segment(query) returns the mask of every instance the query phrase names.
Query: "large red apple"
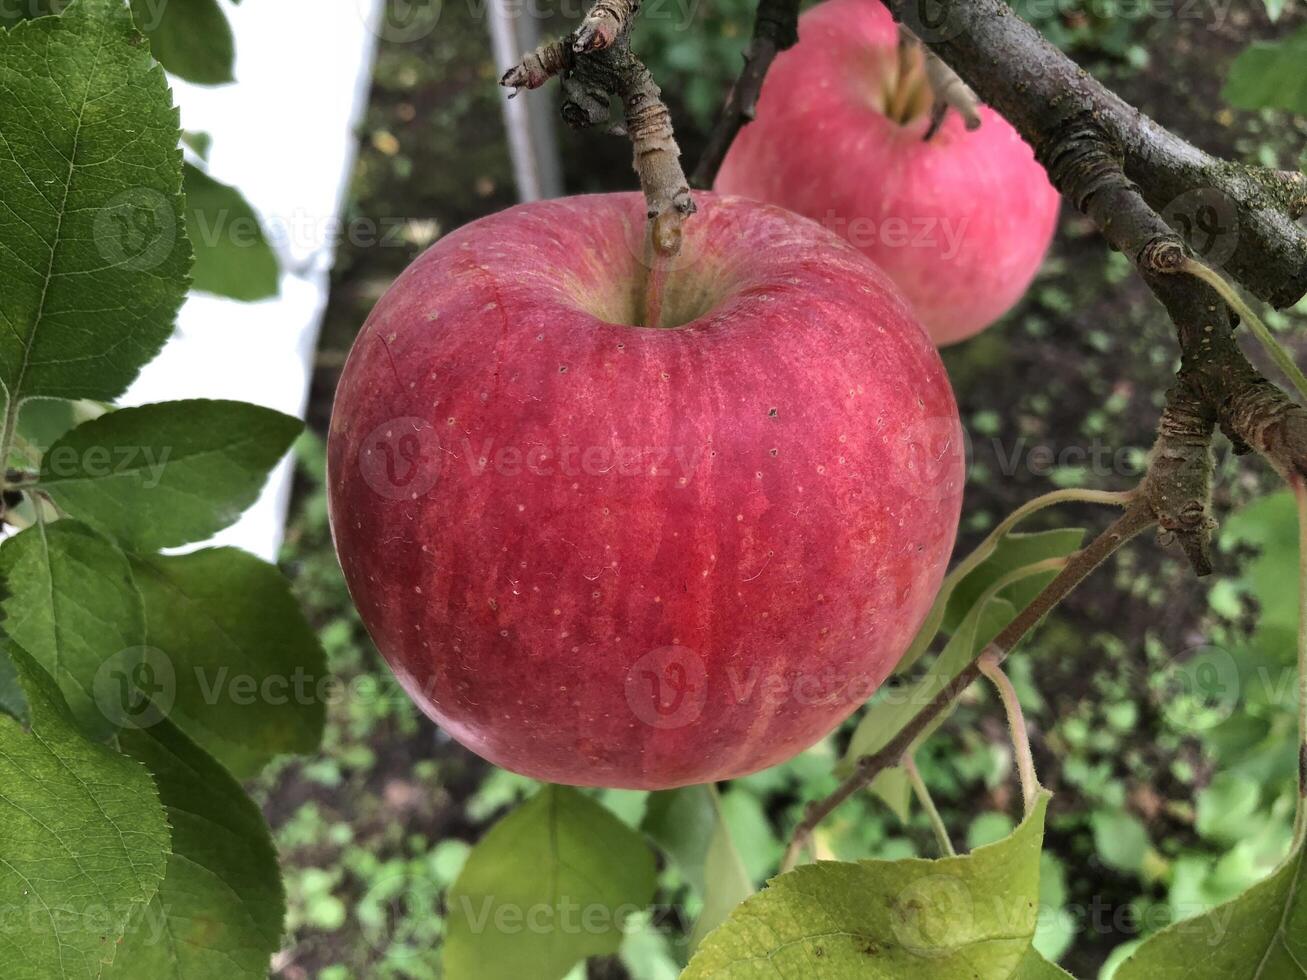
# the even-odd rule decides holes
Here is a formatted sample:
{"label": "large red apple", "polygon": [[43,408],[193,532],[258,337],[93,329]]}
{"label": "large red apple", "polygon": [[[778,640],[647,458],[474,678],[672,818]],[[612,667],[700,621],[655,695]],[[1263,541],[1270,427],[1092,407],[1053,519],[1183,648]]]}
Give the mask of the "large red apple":
{"label": "large red apple", "polygon": [[879,0],[828,0],[800,17],[798,45],[778,56],[763,84],[755,121],[742,130],[721,167],[716,189],[775,203],[817,220],[852,242],[891,276],[937,344],[953,343],[974,335],[1010,309],[1028,287],[1052,240],[1060,199],[1028,146],[1000,115],[982,106],[980,127],[968,132],[958,114],[950,112],[939,132],[925,142],[932,100],[919,49],[901,51],[895,21]]}
{"label": "large red apple", "polygon": [[329,441],[330,505],[336,546],[352,595],[377,645],[415,701],[462,744],[501,766],[551,782],[658,789],[746,774],[786,759],[827,734],[878,686],[904,652],[933,600],[955,537],[963,480],[961,432],[952,393],[935,349],[886,278],[853,249],[818,225],[769,205],[705,194],[686,228],[682,255],[665,275],[660,325],[645,325],[644,200],[633,194],[581,197],[517,207],[461,228],[420,256],[379,302],[354,345],[337,394]]}

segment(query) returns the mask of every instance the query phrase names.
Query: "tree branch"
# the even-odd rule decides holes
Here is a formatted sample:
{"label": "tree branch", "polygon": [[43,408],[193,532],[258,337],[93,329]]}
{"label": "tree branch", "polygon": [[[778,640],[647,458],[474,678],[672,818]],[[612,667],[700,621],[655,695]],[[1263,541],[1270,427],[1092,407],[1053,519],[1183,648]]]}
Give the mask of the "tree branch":
{"label": "tree branch", "polygon": [[752,37],[744,52],[744,65],[726,100],[718,120],[709,137],[708,144],[693,171],[692,185],[700,189],[710,189],[730,147],[739,131],[754,118],[758,99],[767,73],[777,53],[793,46],[798,40],[799,0],[759,0]]}
{"label": "tree branch", "polygon": [[1089,119],[1119,151],[1125,177],[1137,183],[1145,203],[1171,218],[1197,249],[1202,246],[1197,210],[1205,207],[1228,211],[1238,224],[1222,241],[1231,254],[1206,258],[1222,266],[1252,293],[1278,307],[1290,306],[1307,292],[1307,231],[1294,223],[1307,206],[1307,179],[1300,175],[1216,160],[1169,131],[1110,92],[1022,20],[1001,0],[940,0],[930,28],[915,23],[919,0],[886,0],[895,17],[903,20],[992,107],[1006,117],[1044,160],[1050,159],[1050,146],[1076,119]]}
{"label": "tree branch", "polygon": [[[502,75],[500,85],[518,90],[538,88],[554,76],[560,76],[564,97],[560,113],[572,128],[604,127],[631,137],[634,164],[646,200],[652,246],[659,255],[674,255],[679,253],[683,221],[696,210],[681,163],[671,118],[651,73],[630,48],[630,24],[639,8],[639,0],[598,0],[574,33],[542,45]],[[610,126],[610,103],[615,96],[623,103],[624,127]]]}

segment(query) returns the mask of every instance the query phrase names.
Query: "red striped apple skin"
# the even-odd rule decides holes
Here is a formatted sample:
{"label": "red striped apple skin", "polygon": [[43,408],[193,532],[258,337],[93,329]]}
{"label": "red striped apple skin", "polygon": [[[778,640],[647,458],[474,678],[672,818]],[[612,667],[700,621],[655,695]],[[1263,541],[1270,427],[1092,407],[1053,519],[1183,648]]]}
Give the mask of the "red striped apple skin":
{"label": "red striped apple skin", "polygon": [[516,207],[452,232],[414,262],[378,303],[353,347],[337,393],[328,446],[331,518],[336,547],[354,600],[377,646],[416,703],[463,745],[500,766],[540,779],[567,784],[656,789],[740,776],[787,759],[826,735],[882,682],[906,649],[932,602],[954,541],[964,480],[962,437],[951,389],[935,349],[883,274],[837,237],[788,211],[703,193],[666,287],[668,315],[703,313],[680,327],[640,327],[607,320],[632,319],[642,270],[643,199],[631,194],[580,197]]}
{"label": "red striped apple skin", "polygon": [[902,126],[880,109],[899,60],[897,26],[880,0],[827,0],[800,17],[798,45],[779,55],[764,81],[755,121],[743,128],[722,165],[715,189],[778,204],[816,220],[851,241],[891,276],[937,344],[956,343],[981,331],[1010,309],[1029,287],[1054,234],[1061,200],[1030,148],[999,114],[981,106],[982,126],[969,133],[957,113],[950,112],[941,129],[929,142],[922,140],[930,122],[924,117]]}

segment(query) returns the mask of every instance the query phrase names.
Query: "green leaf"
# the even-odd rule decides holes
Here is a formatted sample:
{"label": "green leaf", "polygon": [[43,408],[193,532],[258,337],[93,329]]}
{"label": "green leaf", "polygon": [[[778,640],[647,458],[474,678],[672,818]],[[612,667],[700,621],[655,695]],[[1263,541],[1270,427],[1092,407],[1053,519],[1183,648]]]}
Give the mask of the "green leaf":
{"label": "green leaf", "polygon": [[1205,838],[1232,846],[1247,836],[1250,826],[1255,826],[1255,817],[1259,807],[1261,788],[1259,782],[1234,772],[1219,772],[1206,787],[1198,793],[1196,828],[1199,834]]}
{"label": "green leaf", "polygon": [[255,301],[277,295],[279,288],[277,259],[265,236],[256,214],[237,189],[215,180],[188,163],[184,169],[188,234],[195,250],[195,263],[192,272],[194,289],[243,301]]}
{"label": "green leaf", "polygon": [[132,11],[139,29],[148,36],[154,57],[170,72],[189,81],[203,85],[216,85],[233,81],[234,39],[226,16],[217,0],[131,0]]}
{"label": "green leaf", "polygon": [[80,425],[57,440],[43,458],[39,485],[64,511],[91,524],[137,551],[149,551],[200,540],[229,525],[256,499],[270,469],[283,456],[303,426],[299,420],[259,406],[233,401],[187,400],[122,409]]}
{"label": "green leaf", "polygon": [[596,802],[568,787],[545,786],[537,795],[496,824],[474,848],[447,898],[448,930],[444,952],[445,976],[450,980],[549,980],[562,977],[579,961],[589,956],[613,954],[619,948],[625,916],[648,905],[657,886],[653,856],[642,838]]}
{"label": "green leaf", "polygon": [[731,911],[755,891],[726,822],[716,789],[711,785],[697,785],[651,794],[642,828],[676,863],[681,872],[702,900],[703,906],[690,938],[691,947],[696,946],[706,934],[724,921]]}
{"label": "green leaf", "polygon": [[[1085,532],[1082,528],[1066,528],[1032,533],[1012,532],[1003,537],[990,556],[958,584],[949,600],[944,619],[944,630],[954,632],[984,592],[1004,576],[1021,568],[1054,558],[1066,557],[1079,549],[1083,543]],[[999,597],[1006,598],[1017,610],[1025,607],[1054,576],[1055,571],[1030,576],[1013,583],[999,593]]]}
{"label": "green leaf", "polygon": [[[946,634],[956,631],[969,611],[984,593],[1004,577],[1030,565],[1053,558],[1065,557],[1080,548],[1085,534],[1083,529],[1071,528],[1031,533],[1009,532],[998,541],[990,555],[959,582],[951,585],[952,577],[946,579],[920,632],[895,669],[897,675],[906,674],[928,650],[941,628]],[[1018,610],[1027,605],[1054,576],[1053,571],[1028,576],[1013,582],[998,592],[996,597],[1007,599]]]}
{"label": "green leaf", "polygon": [[[983,610],[975,608],[927,671],[915,682],[898,686],[871,702],[855,730],[846,753],[836,768],[836,775],[847,776],[859,756],[873,753],[882,748],[927,704],[942,690],[952,682],[977,654],[1015,615],[1015,609],[1006,600],[992,599]],[[879,795],[884,791],[888,794],[894,791],[896,785],[885,777],[896,769],[881,772],[870,788]],[[914,743],[914,747],[925,741],[952,712],[941,713]],[[887,794],[887,802],[892,802],[897,796]]]}
{"label": "green leaf", "polygon": [[285,904],[275,849],[261,812],[230,774],[167,721],[150,728],[123,732],[122,749],[153,773],[172,833],[172,851],[161,886],[148,905],[139,908],[133,916],[113,965],[102,980],[242,980],[265,980],[270,957],[280,946]]}
{"label": "green leaf", "polygon": [[1032,947],[1027,952],[1012,975],[1010,980],[1074,980],[1071,975],[1060,967],[1050,962],[1037,950]]}
{"label": "green leaf", "polygon": [[72,0],[22,0],[22,2],[7,4],[0,4],[0,27],[9,28],[25,20],[37,17],[61,14],[70,4]]}
{"label": "green leaf", "polygon": [[314,752],[320,742],[325,714],[323,685],[329,681],[323,651],[291,594],[286,580],[275,567],[234,548],[213,548],[179,556],[132,558],[133,572],[144,603],[149,642],[160,662],[154,665],[157,706],[204,749],[242,778],[255,774],[271,758],[284,753]]}
{"label": "green leaf", "polygon": [[0,649],[12,653],[15,646],[22,648],[55,679],[71,712],[83,730],[97,739],[111,735],[122,721],[113,710],[112,691],[115,670],[131,676],[144,656],[145,629],[143,609],[127,557],[113,544],[89,528],[72,520],[61,520],[49,525],[34,525],[0,544],[0,575],[8,593],[0,603]]}
{"label": "green leaf", "polygon": [[0,294],[0,380],[14,405],[34,396],[111,400],[121,393],[167,339],[185,293],[190,251],[183,227],[178,117],[163,72],[153,63],[121,0],[77,0],[63,15],[24,21],[0,37],[0,187],[4,187],[4,207],[0,208],[0,254],[4,255],[5,282]]}
{"label": "green leaf", "polygon": [[1274,634],[1270,644],[1282,646],[1281,638],[1288,637],[1287,649],[1291,652],[1298,624],[1297,577],[1298,557],[1296,508],[1291,492],[1283,491],[1262,497],[1231,515],[1223,524],[1221,538],[1223,548],[1249,547],[1257,549],[1257,554],[1245,562],[1235,585],[1240,593],[1254,598],[1258,604],[1257,638],[1265,641],[1267,633]]}
{"label": "green leaf", "polygon": [[1305,856],[1300,847],[1271,875],[1231,901],[1204,914],[1175,923],[1145,940],[1115,973],[1116,980],[1228,980],[1233,977],[1266,980],[1307,977],[1307,887],[1303,886]]}
{"label": "green leaf", "polygon": [[1026,965],[1036,925],[1041,845],[1048,794],[1043,793],[1030,817],[1009,838],[962,856],[931,860],[827,862],[804,866],[773,879],[767,888],[741,905],[727,922],[706,939],[683,974],[683,980],[742,980],[783,976],[811,976],[831,980],[879,977],[961,980],[1036,977]]}
{"label": "green leaf", "polygon": [[1092,814],[1091,821],[1097,853],[1104,863],[1112,868],[1125,873],[1136,874],[1140,872],[1150,849],[1150,844],[1147,830],[1137,817],[1125,811],[1098,811]]}
{"label": "green leaf", "polygon": [[[104,413],[96,402],[41,398],[32,398],[24,404],[19,415],[17,432],[35,451],[42,454],[63,434],[81,422]],[[30,464],[36,466],[34,459]]]}
{"label": "green leaf", "polygon": [[26,703],[13,662],[0,643],[0,711],[24,724],[28,722]]}
{"label": "green leaf", "polygon": [[1284,40],[1267,42],[1255,42],[1243,51],[1234,62],[1222,94],[1231,105],[1246,109],[1281,108],[1300,114],[1307,114],[1307,26]]}
{"label": "green leaf", "polygon": [[1049,960],[1057,961],[1074,942],[1078,930],[1076,922],[1066,911],[1067,888],[1065,867],[1055,854],[1045,851],[1041,856],[1040,889],[1040,903],[1041,913],[1034,940],[1034,948]]}
{"label": "green leaf", "polygon": [[32,723],[30,732],[13,720],[0,716],[0,894],[4,895],[6,925],[0,932],[0,960],[6,980],[99,978],[102,964],[111,960],[129,917],[153,896],[164,876],[169,832],[155,787],[145,769],[133,760],[83,738],[51,677],[19,648],[9,651],[24,689]]}

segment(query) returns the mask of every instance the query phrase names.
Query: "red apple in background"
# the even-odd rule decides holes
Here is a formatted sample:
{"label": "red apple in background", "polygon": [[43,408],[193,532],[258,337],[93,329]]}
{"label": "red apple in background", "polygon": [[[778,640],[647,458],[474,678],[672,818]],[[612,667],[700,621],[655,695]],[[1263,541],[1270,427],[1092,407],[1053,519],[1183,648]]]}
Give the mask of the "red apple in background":
{"label": "red apple in background", "polygon": [[954,111],[930,140],[925,142],[932,100],[919,49],[900,52],[897,26],[880,0],[828,0],[800,17],[798,45],[779,55],[764,81],[754,122],[744,127],[724,161],[715,189],[775,203],[821,222],[856,245],[893,278],[937,344],[955,343],[979,332],[1011,308],[1028,287],[1051,241],[1061,200],[1028,146],[1002,117],[986,107],[980,108],[981,126],[970,132]]}
{"label": "red apple in background", "polygon": [[872,693],[904,653],[932,602],[954,542],[963,483],[962,439],[954,398],[935,349],[888,280],[851,247],[807,219],[755,202],[703,193],[664,283],[661,326],[643,326],[647,271],[641,260],[646,212],[641,196],[627,194],[580,197],[517,207],[459,229],[422,254],[379,302],[354,345],[337,393],[329,441],[330,508],[335,542],[354,600],[379,649],[416,702],[459,742],[502,767],[555,783],[654,789],[739,776],[782,761],[823,737]]}

